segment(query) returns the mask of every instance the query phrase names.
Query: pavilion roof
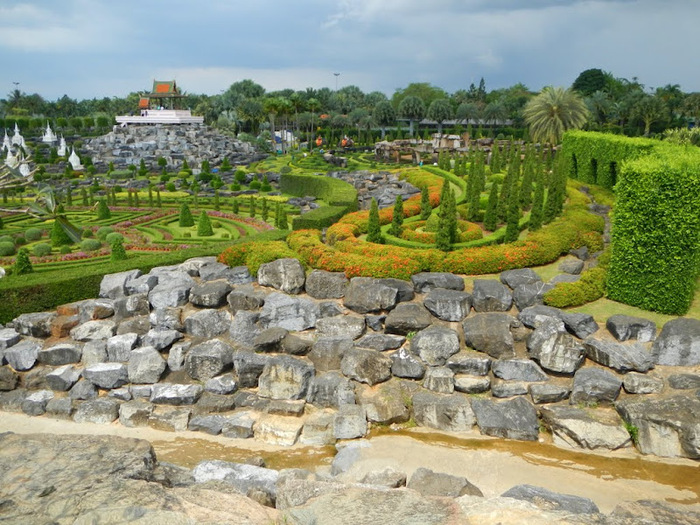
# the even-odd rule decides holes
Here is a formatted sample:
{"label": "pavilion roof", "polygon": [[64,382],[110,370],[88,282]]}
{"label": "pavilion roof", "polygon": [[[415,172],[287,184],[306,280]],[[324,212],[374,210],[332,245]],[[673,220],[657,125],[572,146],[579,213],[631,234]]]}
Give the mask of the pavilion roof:
{"label": "pavilion roof", "polygon": [[179,89],[176,84],[176,80],[166,81],[162,81],[154,80],[153,85],[152,92],[147,95],[154,98],[182,97]]}

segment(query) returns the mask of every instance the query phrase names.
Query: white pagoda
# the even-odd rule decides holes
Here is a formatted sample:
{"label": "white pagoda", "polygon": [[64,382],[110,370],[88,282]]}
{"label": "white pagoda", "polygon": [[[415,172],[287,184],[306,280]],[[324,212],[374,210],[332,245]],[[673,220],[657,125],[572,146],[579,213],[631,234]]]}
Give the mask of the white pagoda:
{"label": "white pagoda", "polygon": [[4,138],[3,140],[2,149],[6,149],[4,150],[9,151],[11,147],[11,143],[6,130],[5,131]]}
{"label": "white pagoda", "polygon": [[81,171],[85,168],[81,164],[79,156],[75,153],[74,148],[72,148],[71,153],[68,159],[68,161],[71,165],[74,171]]}
{"label": "white pagoda", "polygon": [[65,157],[67,153],[67,145],[64,137],[62,135],[61,137],[59,146],[57,150],[57,153],[59,157]]}
{"label": "white pagoda", "polygon": [[11,142],[13,146],[15,145],[17,146],[24,147],[24,139],[20,132],[20,130],[18,127],[17,123],[15,123],[14,132]]}
{"label": "white pagoda", "polygon": [[7,149],[7,155],[5,161],[5,165],[6,165],[11,168],[15,168],[17,167],[19,163],[19,159],[14,155],[11,149]]}
{"label": "white pagoda", "polygon": [[52,130],[48,121],[47,124],[46,129],[43,135],[42,140],[43,143],[52,144],[57,141],[57,137],[56,135]]}

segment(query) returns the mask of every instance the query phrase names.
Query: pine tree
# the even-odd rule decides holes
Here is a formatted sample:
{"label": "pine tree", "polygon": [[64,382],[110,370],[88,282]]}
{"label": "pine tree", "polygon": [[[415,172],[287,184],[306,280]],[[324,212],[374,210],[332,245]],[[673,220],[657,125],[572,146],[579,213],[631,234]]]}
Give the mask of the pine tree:
{"label": "pine tree", "polygon": [[283,230],[285,230],[289,229],[287,217],[287,213],[285,208],[282,204],[280,207],[279,218],[279,224],[278,229]]}
{"label": "pine tree", "polygon": [[27,249],[23,247],[24,248],[20,248],[17,254],[15,262],[12,268],[12,273],[15,275],[19,275],[33,272],[33,268],[29,257],[29,253]]}
{"label": "pine tree", "polygon": [[454,193],[447,183],[447,190],[443,192],[444,196],[438,214],[438,228],[436,236],[436,248],[445,251],[449,251],[452,244],[456,241],[457,231],[456,203]]}
{"label": "pine tree", "polygon": [[536,231],[540,229],[542,225],[543,219],[544,189],[544,178],[542,173],[538,172],[536,176],[536,183],[533,200],[529,223],[529,231]]}
{"label": "pine tree", "polygon": [[401,235],[404,218],[403,207],[403,200],[401,195],[397,195],[395,201],[395,205],[394,205],[392,222],[388,233],[398,238]]}
{"label": "pine tree", "polygon": [[162,202],[161,198],[160,189],[158,188],[156,188],[156,204],[158,208],[162,208]]}
{"label": "pine tree", "polygon": [[421,206],[420,204],[421,209],[420,218],[423,220],[427,220],[430,216],[432,212],[432,209],[429,198],[429,192],[427,187],[423,187],[421,191]]}
{"label": "pine tree", "polygon": [[218,189],[216,189],[214,195],[214,208],[216,211],[220,211],[220,198]]}
{"label": "pine tree", "polygon": [[523,176],[521,184],[519,197],[522,208],[527,209],[532,205],[532,187],[535,174],[535,162],[532,147],[528,147],[526,154],[525,161],[523,165]]}
{"label": "pine tree", "polygon": [[89,203],[87,191],[84,187],[80,189],[82,190],[81,191],[82,205],[85,206],[89,206]]}
{"label": "pine tree", "polygon": [[97,211],[97,220],[103,220],[111,218],[111,213],[109,207],[104,199],[100,199],[98,202]]}
{"label": "pine tree", "polygon": [[141,159],[140,162],[139,166],[138,173],[140,176],[144,177],[148,174],[148,170],[146,167],[144,159]]}
{"label": "pine tree", "polygon": [[491,160],[490,164],[491,168],[491,174],[500,172],[502,168],[501,161],[500,148],[494,143],[491,154]]}
{"label": "pine tree", "polygon": [[204,210],[202,210],[199,217],[198,221],[197,230],[197,235],[201,237],[211,236],[214,234],[210,220],[208,216]]}
{"label": "pine tree", "polygon": [[51,242],[52,246],[57,247],[68,245],[72,244],[72,240],[61,226],[58,221],[54,221],[50,235]]}
{"label": "pine tree", "polygon": [[251,217],[255,217],[256,213],[256,202],[254,197],[250,195],[249,202],[249,216]]}
{"label": "pine tree", "polygon": [[193,193],[193,204],[196,209],[198,206],[198,192],[200,188],[198,183],[194,180],[190,188]]}
{"label": "pine tree", "polygon": [[368,231],[366,239],[368,242],[377,243],[382,243],[382,236],[378,210],[378,205],[375,199],[372,198],[369,215],[368,224]]}
{"label": "pine tree", "polygon": [[72,188],[68,187],[66,191],[66,205],[68,206],[72,206]]}
{"label": "pine tree", "polygon": [[512,190],[509,197],[507,217],[507,225],[504,240],[506,243],[514,241],[518,239],[519,235],[520,204],[519,193],[513,189]]}
{"label": "pine tree", "polygon": [[481,196],[480,183],[478,178],[479,174],[475,172],[474,177],[470,179],[469,183],[471,187],[469,191],[468,210],[467,220],[472,221],[478,220],[479,213],[481,202]]}
{"label": "pine tree", "polygon": [[111,242],[110,247],[110,261],[115,262],[113,261],[127,260],[127,255],[125,249],[123,245],[123,238],[117,237]]}
{"label": "pine tree", "polygon": [[189,227],[194,226],[194,220],[191,213],[190,208],[184,201],[181,205],[179,215],[179,221],[178,223],[180,227]]}
{"label": "pine tree", "polygon": [[232,211],[234,214],[238,214],[239,212],[239,204],[238,199],[234,197],[232,200]]}
{"label": "pine tree", "polygon": [[263,198],[261,202],[261,217],[263,221],[267,221],[268,219],[269,214],[268,203],[266,198]]}
{"label": "pine tree", "polygon": [[495,231],[497,227],[498,221],[497,207],[498,205],[498,184],[493,180],[491,188],[483,224],[485,229],[489,231]]}

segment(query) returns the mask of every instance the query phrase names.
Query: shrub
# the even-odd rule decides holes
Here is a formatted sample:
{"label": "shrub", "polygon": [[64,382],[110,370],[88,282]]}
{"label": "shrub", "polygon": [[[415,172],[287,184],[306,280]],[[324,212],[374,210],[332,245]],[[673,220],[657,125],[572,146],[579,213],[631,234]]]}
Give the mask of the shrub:
{"label": "shrub", "polygon": [[94,235],[93,231],[89,228],[83,228],[85,229],[81,230],[81,238],[85,239],[86,238],[92,238],[95,236]]}
{"label": "shrub", "polygon": [[90,251],[95,251],[99,249],[103,245],[100,241],[96,239],[83,239],[80,244],[80,249],[87,252]]}
{"label": "shrub", "polygon": [[108,219],[112,216],[109,208],[105,199],[99,199],[98,203],[96,215],[98,220],[103,220]]}
{"label": "shrub", "polygon": [[57,247],[65,245],[69,245],[73,242],[71,239],[61,226],[58,221],[54,221],[50,235],[51,241],[52,246]]}
{"label": "shrub", "polygon": [[124,238],[122,234],[117,232],[111,232],[106,235],[104,239],[105,242],[111,245],[115,240],[120,240],[122,243],[124,240]]}
{"label": "shrub", "polygon": [[184,238],[191,238],[191,233],[189,232],[184,232],[183,235]]}
{"label": "shrub", "polygon": [[62,254],[69,254],[73,251],[72,250],[70,245],[64,245],[60,247],[59,252]]}
{"label": "shrub", "polygon": [[198,236],[210,236],[214,235],[210,219],[209,218],[205,211],[201,211],[198,222],[198,227],[197,232]]}
{"label": "shrub", "polygon": [[15,275],[20,275],[29,273],[33,272],[33,268],[30,260],[28,252],[26,248],[21,248],[18,253],[14,264],[12,268],[12,273]]}
{"label": "shrub", "polygon": [[14,246],[14,239],[12,236],[8,235],[2,235],[4,236],[0,236],[0,242],[9,242],[13,244]]}
{"label": "shrub", "polygon": [[27,243],[27,239],[22,235],[21,234],[14,237],[14,242],[16,246],[21,246],[26,244]]}
{"label": "shrub", "polygon": [[217,260],[232,267],[246,265],[252,275],[256,275],[261,264],[270,262],[280,258],[298,258],[298,255],[285,243],[281,241],[271,241],[267,242],[252,242],[240,244],[227,248],[218,256]]}
{"label": "shrub", "polygon": [[127,260],[127,255],[123,245],[123,238],[119,238],[115,237],[110,243],[110,261],[115,262],[113,261]]}
{"label": "shrub", "polygon": [[178,223],[180,227],[189,227],[194,226],[194,220],[191,213],[190,208],[184,201],[181,205],[179,215],[179,219]]}
{"label": "shrub", "polygon": [[24,235],[27,241],[31,242],[39,240],[42,236],[43,235],[43,231],[41,229],[32,227],[30,228],[29,228],[25,231]]}
{"label": "shrub", "polygon": [[14,242],[10,242],[4,241],[0,243],[0,256],[10,256],[15,254],[16,252],[16,248]]}
{"label": "shrub", "polygon": [[108,235],[114,232],[113,228],[108,226],[104,226],[97,229],[96,236],[97,238],[104,241]]}
{"label": "shrub", "polygon": [[607,272],[605,268],[601,267],[596,267],[582,273],[581,277],[578,282],[570,283],[558,283],[555,288],[547,292],[544,296],[544,304],[559,308],[579,306],[596,300],[604,296],[605,288],[605,284]]}
{"label": "shrub", "polygon": [[52,250],[51,246],[47,243],[39,243],[33,246],[33,254],[38,257],[42,257],[50,254]]}

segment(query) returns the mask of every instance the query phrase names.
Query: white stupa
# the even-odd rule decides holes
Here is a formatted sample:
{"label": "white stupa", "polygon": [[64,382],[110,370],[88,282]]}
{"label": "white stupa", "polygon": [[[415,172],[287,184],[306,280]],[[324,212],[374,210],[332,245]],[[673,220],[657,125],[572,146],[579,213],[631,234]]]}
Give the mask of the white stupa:
{"label": "white stupa", "polygon": [[57,137],[56,135],[52,130],[48,121],[47,123],[46,129],[45,131],[42,138],[42,142],[49,144],[51,144],[57,141]]}
{"label": "white stupa", "polygon": [[60,143],[58,148],[57,153],[59,157],[65,157],[67,152],[67,145],[64,137],[62,136],[61,135]]}
{"label": "white stupa", "polygon": [[5,165],[6,165],[11,168],[15,168],[17,167],[19,163],[19,159],[15,156],[13,154],[12,149],[8,149],[7,151],[7,155],[5,161]]}
{"label": "white stupa", "polygon": [[6,130],[5,131],[3,142],[2,149],[9,150],[11,147],[11,143]]}
{"label": "white stupa", "polygon": [[71,153],[68,159],[68,161],[71,165],[74,171],[81,171],[84,169],[77,154],[75,153],[74,148],[72,148]]}
{"label": "white stupa", "polygon": [[19,130],[17,123],[15,123],[14,132],[14,134],[11,141],[12,145],[16,145],[22,147],[23,147],[24,139]]}
{"label": "white stupa", "polygon": [[23,159],[19,164],[19,170],[22,176],[27,177],[30,175],[31,171],[29,164]]}

